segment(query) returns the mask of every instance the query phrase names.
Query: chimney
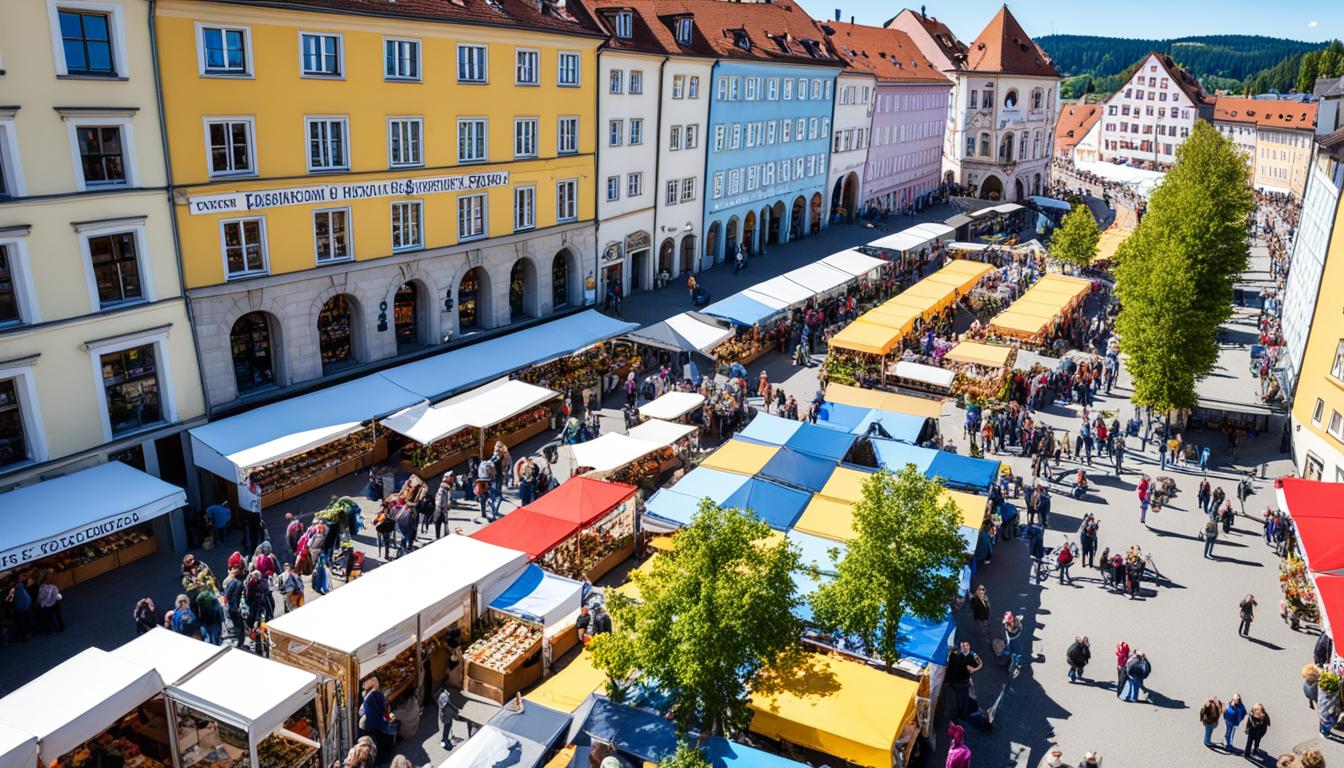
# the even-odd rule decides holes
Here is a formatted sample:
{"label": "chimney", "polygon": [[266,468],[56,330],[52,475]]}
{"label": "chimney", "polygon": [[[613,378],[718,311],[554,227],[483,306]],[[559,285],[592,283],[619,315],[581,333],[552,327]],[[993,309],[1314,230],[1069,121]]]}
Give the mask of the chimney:
{"label": "chimney", "polygon": [[855,16],[853,15],[851,15],[850,24],[853,25],[855,24]]}
{"label": "chimney", "polygon": [[920,11],[921,17],[927,19],[926,9],[926,5],[921,5],[921,9]]}
{"label": "chimney", "polygon": [[841,9],[836,8],[834,12],[835,17],[835,21],[839,22],[841,19]]}

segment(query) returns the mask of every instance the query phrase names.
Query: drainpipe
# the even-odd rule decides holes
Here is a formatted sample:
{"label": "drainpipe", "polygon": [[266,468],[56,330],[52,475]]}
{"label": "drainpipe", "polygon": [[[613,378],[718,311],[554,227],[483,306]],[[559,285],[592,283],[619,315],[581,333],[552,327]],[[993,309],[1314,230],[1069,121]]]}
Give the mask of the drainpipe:
{"label": "drainpipe", "polygon": [[[716,58],[712,64],[707,86],[707,97],[709,101],[706,118],[706,129],[704,139],[706,144],[704,174],[706,178],[706,183],[709,184],[709,158],[712,146],[708,142],[712,141],[712,113],[715,106],[716,95],[716,73],[722,60]],[[710,227],[708,221],[708,210],[709,202],[707,198],[702,200],[701,213],[701,232],[707,241],[707,234]],[[722,232],[714,245],[717,252],[723,237]],[[699,271],[705,268],[702,256],[696,260],[700,265]],[[710,267],[712,267],[717,254],[712,254]]]}
{"label": "drainpipe", "polygon": [[594,307],[600,307],[604,284],[600,269],[601,245],[599,237],[601,219],[600,208],[602,191],[600,187],[604,180],[600,178],[602,137],[600,99],[602,87],[601,68],[601,58],[608,42],[604,40],[595,50],[596,70],[594,92],[595,133],[594,166],[592,170],[594,194],[594,252],[593,257]]}
{"label": "drainpipe", "polygon": [[[653,195],[654,209],[654,217],[652,229],[653,241],[650,245],[651,250],[650,265],[650,286],[657,273],[657,261],[656,257],[660,252],[659,201],[661,153],[663,130],[662,117],[665,88],[664,80],[666,64],[671,57],[664,55],[659,65],[657,103],[655,119],[655,163],[651,191]],[[674,261],[676,256],[674,245]]]}

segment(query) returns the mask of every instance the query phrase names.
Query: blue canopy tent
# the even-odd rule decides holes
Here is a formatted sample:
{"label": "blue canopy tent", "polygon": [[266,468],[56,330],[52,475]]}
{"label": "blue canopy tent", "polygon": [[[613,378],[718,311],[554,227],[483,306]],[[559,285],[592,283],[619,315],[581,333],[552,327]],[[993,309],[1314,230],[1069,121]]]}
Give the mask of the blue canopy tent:
{"label": "blue canopy tent", "polygon": [[758,477],[750,477],[737,491],[719,504],[724,507],[736,507],[749,510],[775,530],[787,531],[794,525],[811,498],[811,494]]}
{"label": "blue canopy tent", "polygon": [[659,490],[645,503],[645,516],[654,518],[675,528],[688,525],[698,509],[702,499],[707,498],[720,506],[746,508],[775,529],[785,531],[791,528],[811,498],[811,494],[759,477],[752,477],[699,466],[682,478],[675,486]]}
{"label": "blue canopy tent", "polygon": [[788,448],[828,459],[833,463],[842,460],[850,449],[855,439],[854,435],[844,433],[804,422],[784,445]]}
{"label": "blue canopy tent", "polygon": [[839,430],[845,432],[851,432],[862,421],[867,417],[872,409],[838,403],[824,402],[819,406],[817,425]]}
{"label": "blue canopy tent", "polygon": [[591,746],[594,740],[612,745],[620,752],[644,762],[658,763],[672,755],[676,750],[678,740],[675,723],[657,713],[613,702],[602,696],[593,693],[574,714],[567,742],[581,746]]}
{"label": "blue canopy tent", "polygon": [[760,475],[780,483],[806,489],[813,493],[819,492],[836,468],[836,460],[808,454],[788,447],[779,448],[761,470]]}
{"label": "blue canopy tent", "polygon": [[996,461],[966,456],[945,451],[937,451],[932,463],[925,474],[942,478],[948,487],[982,493],[988,493],[989,489],[997,480],[1001,463]]}
{"label": "blue canopy tent", "polygon": [[715,737],[705,741],[703,745],[706,755],[713,768],[807,768],[806,764],[800,763],[781,756],[759,750],[754,748]]}
{"label": "blue canopy tent", "polygon": [[879,465],[893,472],[898,472],[908,464],[913,464],[918,471],[927,475],[939,451],[892,440],[880,439],[873,439],[871,442]]}
{"label": "blue canopy tent", "polygon": [[947,617],[941,620],[930,622],[916,617],[909,613],[903,615],[898,625],[899,645],[902,655],[937,664],[947,664],[950,638],[957,624],[950,610]]}
{"label": "blue canopy tent", "polygon": [[774,316],[782,311],[743,295],[742,293],[736,293],[709,305],[703,309],[702,313],[726,319],[743,326],[750,326]]}
{"label": "blue canopy tent", "polygon": [[830,576],[835,575],[837,566],[830,556],[830,551],[834,549],[838,550],[839,557],[843,559],[846,547],[844,543],[835,541],[801,531],[791,529],[786,535],[787,539],[800,549],[800,564],[807,569],[813,569],[820,574]]}
{"label": "blue canopy tent", "polygon": [[912,444],[918,444],[921,436],[928,421],[927,417],[872,408],[867,415],[849,431],[852,435],[861,436],[869,434],[870,430],[875,430],[874,435]]}
{"label": "blue canopy tent", "polygon": [[583,589],[583,583],[545,571],[535,564],[529,564],[515,581],[490,603],[491,608],[549,627],[556,624],[569,615],[579,611]]}
{"label": "blue canopy tent", "polygon": [[765,445],[783,446],[806,422],[788,419],[759,411],[749,424],[733,436]]}

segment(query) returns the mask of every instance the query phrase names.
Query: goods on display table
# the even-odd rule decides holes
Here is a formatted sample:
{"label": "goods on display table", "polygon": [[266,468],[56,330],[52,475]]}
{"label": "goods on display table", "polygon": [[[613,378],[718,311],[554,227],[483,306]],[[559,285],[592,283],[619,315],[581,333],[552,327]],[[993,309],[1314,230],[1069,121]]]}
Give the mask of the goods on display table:
{"label": "goods on display table", "polygon": [[408,453],[404,454],[416,473],[423,476],[438,474],[465,461],[480,452],[480,431],[475,429],[465,428],[457,433],[425,445],[413,444]]}
{"label": "goods on display table", "polygon": [[469,692],[503,703],[548,674],[552,660],[566,654],[577,642],[576,622],[584,589],[583,583],[547,572],[535,565],[529,565],[517,579],[490,604],[490,609],[480,628],[484,634],[466,652],[466,687]]}
{"label": "goods on display table", "polygon": [[504,442],[507,446],[512,447],[544,431],[550,424],[552,409],[548,406],[541,406],[529,410],[486,428],[484,432],[484,438],[480,446],[480,458],[488,457],[494,449],[496,442]]}
{"label": "goods on display table", "polygon": [[581,352],[534,365],[516,375],[517,379],[563,392],[572,390],[575,394],[605,381],[603,392],[610,391],[614,386],[613,381],[622,381],[628,372],[641,366],[642,361],[631,342],[614,341],[595,345]]}
{"label": "goods on display table", "polygon": [[733,363],[747,365],[755,361],[768,352],[780,348],[787,343],[790,328],[787,322],[775,322],[762,331],[759,323],[716,346],[711,354],[718,362],[720,368],[725,369]]}
{"label": "goods on display table", "polygon": [[466,688],[468,692],[479,695],[501,704],[542,678],[543,668],[542,657],[542,626],[511,618],[498,623],[490,632],[473,643],[466,652]]}
{"label": "goods on display table", "polygon": [[678,458],[676,450],[672,447],[667,446],[633,461],[618,469],[607,474],[606,478],[614,482],[637,486],[647,480],[653,480],[659,477],[664,470],[677,464]]}
{"label": "goods on display table", "polygon": [[49,580],[59,589],[65,589],[152,554],[157,550],[157,541],[152,531],[150,523],[146,522],[128,529],[107,535],[76,547],[65,550],[9,571],[0,572],[0,582],[6,589],[12,578],[34,579],[40,573],[45,571]]}
{"label": "goods on display table", "polygon": [[1281,562],[1279,580],[1288,617],[1294,626],[1303,621],[1319,625],[1321,618],[1317,598],[1316,589],[1312,582],[1305,563],[1300,557],[1291,554]]}
{"label": "goods on display table", "polygon": [[246,469],[246,478],[260,490],[262,508],[295,497],[347,474],[383,460],[387,454],[386,440],[376,423],[370,423],[345,436],[310,449],[269,463]]}

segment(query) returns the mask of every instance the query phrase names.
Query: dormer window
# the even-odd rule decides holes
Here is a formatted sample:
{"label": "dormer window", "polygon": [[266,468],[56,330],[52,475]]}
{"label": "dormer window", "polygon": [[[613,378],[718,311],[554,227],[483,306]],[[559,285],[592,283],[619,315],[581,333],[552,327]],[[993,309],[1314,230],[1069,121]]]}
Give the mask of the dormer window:
{"label": "dormer window", "polygon": [[751,51],[751,41],[749,36],[745,30],[738,29],[733,31],[734,37],[734,45],[739,48],[745,51]]}
{"label": "dormer window", "polygon": [[633,14],[629,11],[619,11],[615,16],[615,31],[616,37],[623,39],[630,39],[633,34]]}
{"label": "dormer window", "polygon": [[692,44],[693,20],[690,18],[681,18],[676,20],[676,39],[679,45],[688,46]]}
{"label": "dormer window", "polygon": [[820,58],[820,51],[817,42],[813,40],[800,40],[803,46],[810,57],[815,58]]}

